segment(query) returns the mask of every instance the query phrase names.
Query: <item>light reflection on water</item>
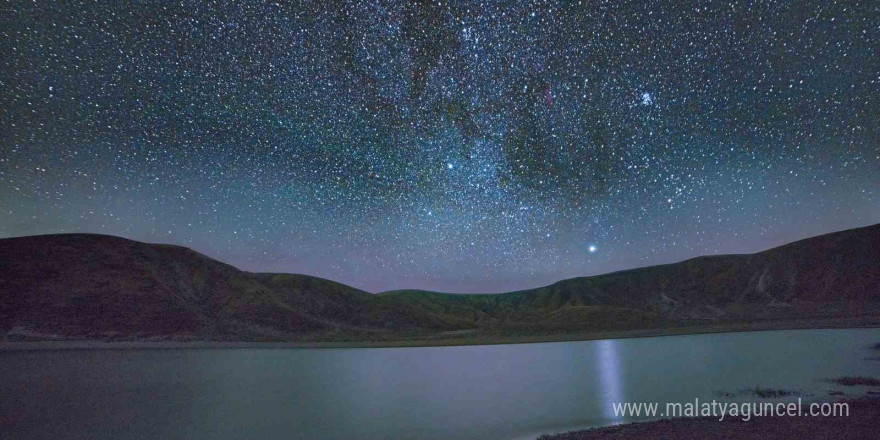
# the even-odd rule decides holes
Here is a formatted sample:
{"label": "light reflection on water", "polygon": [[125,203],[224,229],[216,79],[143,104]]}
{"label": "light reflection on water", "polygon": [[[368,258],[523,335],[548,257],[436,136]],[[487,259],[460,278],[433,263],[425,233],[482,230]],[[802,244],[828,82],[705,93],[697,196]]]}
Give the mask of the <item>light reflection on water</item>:
{"label": "light reflection on water", "polygon": [[627,421],[613,416],[611,402],[686,402],[718,398],[718,391],[734,391],[757,386],[804,391],[823,399],[833,387],[821,379],[846,375],[880,376],[880,362],[865,359],[875,354],[866,347],[880,341],[880,329],[790,331],[514,345],[373,349],[301,350],[297,349],[131,350],[56,351],[0,354],[0,429],[12,438],[134,439],[138,438],[217,439],[365,439],[408,438],[431,439],[509,439]]}
{"label": "light reflection on water", "polygon": [[599,350],[598,362],[600,373],[602,380],[601,384],[602,390],[602,403],[603,415],[609,419],[615,419],[620,418],[613,413],[612,403],[618,403],[622,402],[620,362],[617,351],[617,340],[602,340],[597,342]]}

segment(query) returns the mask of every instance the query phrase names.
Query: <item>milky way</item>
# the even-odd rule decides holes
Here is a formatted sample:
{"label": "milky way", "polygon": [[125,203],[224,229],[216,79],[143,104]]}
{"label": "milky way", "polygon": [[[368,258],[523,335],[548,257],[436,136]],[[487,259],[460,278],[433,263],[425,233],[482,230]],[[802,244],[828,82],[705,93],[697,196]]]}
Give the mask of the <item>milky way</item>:
{"label": "milky way", "polygon": [[3,3],[0,88],[0,237],[65,232],[92,232],[187,246],[247,270],[314,274],[373,291],[412,287],[461,292],[489,292],[534,287],[565,278],[674,261],[706,254],[754,252],[801,237],[880,222],[880,64],[878,54],[880,4],[874,1],[694,2],[640,1],[526,2],[79,2],[14,1]]}

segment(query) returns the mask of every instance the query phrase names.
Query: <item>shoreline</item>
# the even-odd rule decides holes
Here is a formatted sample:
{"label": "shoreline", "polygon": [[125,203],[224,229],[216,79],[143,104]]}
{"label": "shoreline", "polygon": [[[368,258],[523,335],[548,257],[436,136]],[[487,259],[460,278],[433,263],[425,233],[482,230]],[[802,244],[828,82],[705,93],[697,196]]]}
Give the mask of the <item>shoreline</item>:
{"label": "shoreline", "polygon": [[664,438],[681,440],[728,439],[800,439],[805,438],[850,439],[879,438],[880,434],[880,425],[876,424],[880,417],[880,398],[873,395],[839,400],[849,406],[849,416],[772,416],[754,417],[746,422],[738,417],[726,418],[721,421],[714,417],[683,417],[642,420],[612,425],[601,426],[565,432],[539,435],[536,440],[632,440],[648,438]]}
{"label": "shoreline", "polygon": [[636,330],[629,330],[529,336],[489,336],[469,338],[439,338],[357,341],[284,341],[270,342],[248,341],[212,341],[208,340],[176,341],[73,339],[61,340],[0,341],[0,353],[5,352],[56,350],[173,349],[331,349],[443,347],[477,345],[497,345],[588,341],[597,340],[643,338],[729,333],[740,333],[794,330],[823,330],[869,328],[880,328],[880,317],[862,317],[819,320],[718,325]]}

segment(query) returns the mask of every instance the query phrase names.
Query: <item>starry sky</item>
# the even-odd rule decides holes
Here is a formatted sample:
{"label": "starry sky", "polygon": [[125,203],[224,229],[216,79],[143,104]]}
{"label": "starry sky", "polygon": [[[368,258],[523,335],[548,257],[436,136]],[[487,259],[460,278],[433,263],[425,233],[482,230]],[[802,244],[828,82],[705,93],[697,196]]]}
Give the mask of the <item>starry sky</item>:
{"label": "starry sky", "polygon": [[873,1],[363,1],[256,2],[252,1],[11,1],[0,7],[0,237],[65,232],[91,232],[186,246],[246,270],[312,274],[371,291],[418,288],[457,292],[495,292],[536,287],[567,278],[676,261],[705,254],[754,252],[808,236],[880,222],[880,64],[878,54],[880,3]]}

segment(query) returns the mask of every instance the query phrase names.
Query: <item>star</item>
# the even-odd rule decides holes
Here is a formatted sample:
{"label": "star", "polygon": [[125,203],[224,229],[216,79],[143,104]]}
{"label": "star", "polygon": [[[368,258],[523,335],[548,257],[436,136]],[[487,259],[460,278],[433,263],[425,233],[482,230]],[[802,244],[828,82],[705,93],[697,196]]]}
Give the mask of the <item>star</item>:
{"label": "star", "polygon": [[[873,16],[854,13],[850,2],[793,2],[794,7],[748,6],[682,9],[672,0],[657,0],[646,18],[636,1],[572,5],[556,0],[534,10],[534,2],[416,2],[389,0],[373,7],[327,9],[320,1],[269,13],[242,1],[215,8],[196,2],[98,2],[85,9],[80,2],[8,2],[3,17],[16,25],[5,34],[0,99],[6,129],[0,137],[0,213],[0,237],[66,232],[93,232],[188,246],[246,270],[307,273],[376,292],[411,287],[484,293],[528,288],[569,278],[720,253],[757,252],[786,240],[880,222],[880,185],[874,124],[878,95]],[[751,26],[746,34],[717,22],[732,19]],[[806,27],[791,25],[816,16]],[[590,259],[569,258],[587,251]]]}

